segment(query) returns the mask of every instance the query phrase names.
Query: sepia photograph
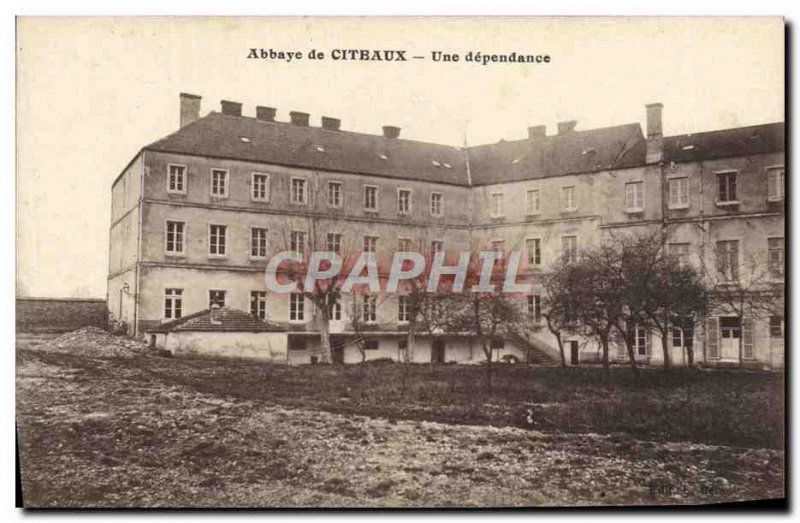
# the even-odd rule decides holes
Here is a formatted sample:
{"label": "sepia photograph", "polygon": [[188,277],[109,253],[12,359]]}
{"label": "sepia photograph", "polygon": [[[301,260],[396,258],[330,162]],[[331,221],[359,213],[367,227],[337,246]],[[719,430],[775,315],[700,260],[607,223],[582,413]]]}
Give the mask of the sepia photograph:
{"label": "sepia photograph", "polygon": [[786,315],[786,21],[781,17],[17,17],[16,21],[16,294],[15,411],[18,505],[27,509],[418,508],[729,507],[787,509]]}

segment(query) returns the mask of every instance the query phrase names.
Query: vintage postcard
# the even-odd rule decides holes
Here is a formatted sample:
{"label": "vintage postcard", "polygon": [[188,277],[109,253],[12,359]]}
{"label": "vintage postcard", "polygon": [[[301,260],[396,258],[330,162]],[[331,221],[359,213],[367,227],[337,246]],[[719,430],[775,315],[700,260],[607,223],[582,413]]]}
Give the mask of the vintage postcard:
{"label": "vintage postcard", "polygon": [[785,21],[779,17],[562,18],[506,17],[329,18],[321,17],[19,17],[17,21],[17,129],[16,428],[22,503],[25,508],[388,508],[696,506],[726,504],[785,507],[785,260],[786,226]]}

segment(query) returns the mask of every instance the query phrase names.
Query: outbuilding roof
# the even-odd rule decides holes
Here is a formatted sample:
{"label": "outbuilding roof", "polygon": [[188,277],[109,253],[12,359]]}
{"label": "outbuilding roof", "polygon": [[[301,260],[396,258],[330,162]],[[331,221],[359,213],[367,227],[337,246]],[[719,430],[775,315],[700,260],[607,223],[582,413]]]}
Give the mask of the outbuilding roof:
{"label": "outbuilding roof", "polygon": [[217,311],[217,321],[212,321],[212,311],[208,309],[174,320],[164,323],[147,331],[153,333],[160,333],[194,331],[215,332],[286,332],[286,327],[278,324],[263,320],[244,311],[227,308],[222,308]]}

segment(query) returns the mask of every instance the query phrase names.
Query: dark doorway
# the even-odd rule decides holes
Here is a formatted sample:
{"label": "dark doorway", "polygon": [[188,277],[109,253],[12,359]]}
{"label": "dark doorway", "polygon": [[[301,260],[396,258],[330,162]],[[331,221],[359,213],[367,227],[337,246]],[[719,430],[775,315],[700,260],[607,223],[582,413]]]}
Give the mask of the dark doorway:
{"label": "dark doorway", "polygon": [[445,359],[445,344],[444,340],[433,340],[431,355],[431,361],[434,363],[444,363]]}
{"label": "dark doorway", "polygon": [[579,350],[577,341],[568,341],[570,352],[570,364],[575,365],[579,365]]}
{"label": "dark doorway", "polygon": [[339,337],[331,337],[331,357],[332,363],[337,364],[344,364],[344,350],[345,340]]}

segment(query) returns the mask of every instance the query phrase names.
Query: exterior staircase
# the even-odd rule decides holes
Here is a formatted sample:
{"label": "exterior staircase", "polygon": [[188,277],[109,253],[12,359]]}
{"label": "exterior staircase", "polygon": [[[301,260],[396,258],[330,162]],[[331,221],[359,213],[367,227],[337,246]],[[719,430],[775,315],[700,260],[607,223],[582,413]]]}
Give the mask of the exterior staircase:
{"label": "exterior staircase", "polygon": [[519,333],[515,332],[509,335],[509,340],[518,346],[526,349],[527,353],[527,362],[531,364],[547,366],[553,366],[560,365],[560,358],[558,349],[544,342],[537,338],[524,336]]}

